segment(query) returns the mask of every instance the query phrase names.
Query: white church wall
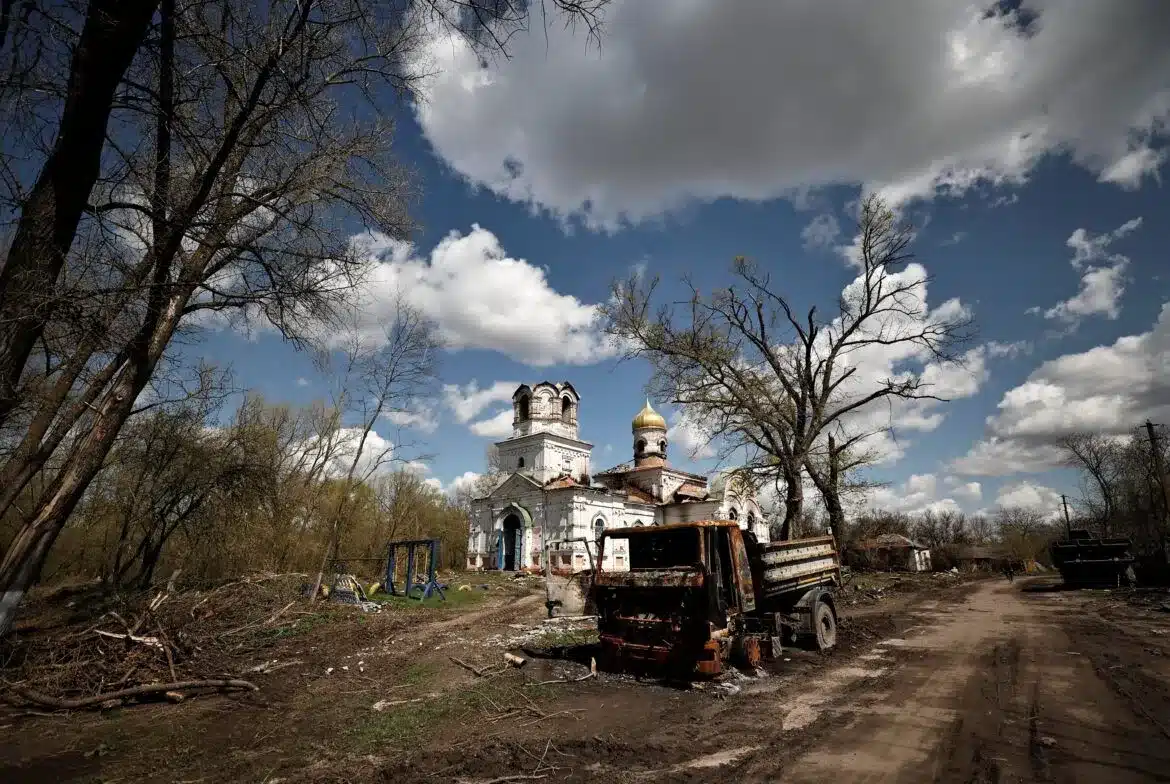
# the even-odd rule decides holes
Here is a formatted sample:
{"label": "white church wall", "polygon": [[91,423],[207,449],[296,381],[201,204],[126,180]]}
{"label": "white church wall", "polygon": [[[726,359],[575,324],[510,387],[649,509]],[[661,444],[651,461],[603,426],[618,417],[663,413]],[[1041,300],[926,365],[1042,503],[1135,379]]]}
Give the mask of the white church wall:
{"label": "white church wall", "polygon": [[710,501],[693,502],[672,504],[662,507],[663,524],[694,522],[703,520],[718,519],[718,503]]}

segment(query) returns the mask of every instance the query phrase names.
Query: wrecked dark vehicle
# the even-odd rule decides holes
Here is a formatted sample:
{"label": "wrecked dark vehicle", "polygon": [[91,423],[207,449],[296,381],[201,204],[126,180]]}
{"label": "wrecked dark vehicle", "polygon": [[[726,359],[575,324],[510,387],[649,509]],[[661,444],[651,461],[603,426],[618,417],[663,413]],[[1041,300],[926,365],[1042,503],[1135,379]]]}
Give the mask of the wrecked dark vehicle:
{"label": "wrecked dark vehicle", "polygon": [[1133,554],[1131,540],[1124,537],[1105,538],[1095,536],[1088,530],[1076,529],[1070,531],[1065,539],[1052,543],[1050,547],[1050,555],[1053,563],[1059,571],[1065,584],[1074,587],[1117,587],[1134,582],[1134,565],[1136,560]]}
{"label": "wrecked dark vehicle", "polygon": [[832,535],[762,545],[733,521],[703,521],[659,526],[608,530],[602,537],[598,563],[621,564],[598,570],[593,586],[601,647],[601,667],[609,671],[657,669],[679,677],[719,675],[727,664],[751,668],[780,655],[784,642],[802,641],[825,651],[835,646],[837,623],[835,592],[840,584],[840,563]]}

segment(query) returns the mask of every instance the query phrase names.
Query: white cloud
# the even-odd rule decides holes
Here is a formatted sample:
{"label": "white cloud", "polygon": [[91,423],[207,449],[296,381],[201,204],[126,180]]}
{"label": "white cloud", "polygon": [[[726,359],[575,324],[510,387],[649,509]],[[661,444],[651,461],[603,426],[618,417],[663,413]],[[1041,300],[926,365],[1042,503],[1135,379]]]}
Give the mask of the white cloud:
{"label": "white cloud", "polygon": [[556,364],[590,364],[613,354],[611,342],[599,333],[597,307],[553,290],[543,269],[524,260],[508,257],[495,235],[475,224],[469,233],[451,232],[436,245],[427,258],[417,257],[414,245],[379,234],[358,235],[354,240],[359,250],[376,259],[356,304],[362,327],[372,332],[392,313],[398,294],[437,324],[442,337],[450,349],[481,349],[497,351],[517,361],[538,367]]}
{"label": "white cloud", "polygon": [[[919,514],[927,511],[940,512],[950,511],[955,512],[964,511],[962,501],[975,502],[981,495],[978,482],[958,487],[943,488],[934,474],[912,474],[900,485],[875,488],[866,492],[857,505],[862,509]],[[951,484],[949,476],[942,484]]]}
{"label": "white cloud", "polygon": [[501,439],[509,437],[513,430],[513,413],[511,409],[507,409],[490,418],[471,423],[469,428],[474,435]]}
{"label": "white cloud", "polygon": [[840,227],[838,221],[832,214],[824,213],[815,217],[801,232],[801,236],[805,249],[810,250],[830,247],[836,240],[840,234]]}
{"label": "white cloud", "polygon": [[419,476],[423,476],[431,472],[431,470],[429,465],[422,461],[416,460],[408,461],[401,466],[401,470],[408,473],[412,473]]}
{"label": "white cloud", "polygon": [[301,387],[306,387],[310,386],[311,382],[307,378],[301,377],[296,379],[296,386]]}
{"label": "white cloud", "polygon": [[987,436],[952,464],[952,470],[960,474],[993,476],[1025,471],[1041,471],[1058,466],[1060,460],[1059,439],[1073,432],[1088,431],[1121,435],[1148,418],[1158,422],[1170,420],[1170,303],[1165,303],[1152,330],[1079,353],[1065,355],[1041,364],[1022,384],[1004,392],[996,414],[987,419]]}
{"label": "white cloud", "polygon": [[415,112],[436,153],[469,180],[507,198],[607,227],[651,218],[695,200],[796,198],[819,186],[862,183],[896,200],[1023,181],[1045,155],[1065,154],[1106,181],[1129,187],[1157,171],[1166,154],[1150,147],[1170,116],[1170,92],[1164,75],[1170,70],[1170,19],[1161,0],[1029,1],[1034,21],[1017,14],[988,14],[968,0],[907,0],[894,15],[881,3],[750,3],[729,12],[724,3],[668,0],[617,0],[607,7],[605,41],[599,52],[559,26],[510,40],[511,55],[484,66],[466,44],[452,36],[434,39],[419,66],[432,74]]}
{"label": "white cloud", "polygon": [[[978,346],[966,351],[957,363],[939,361],[917,341],[902,340],[892,342],[868,344],[847,353],[838,372],[852,371],[849,381],[842,385],[841,404],[879,388],[888,380],[904,378],[908,372],[919,372],[927,394],[948,400],[955,400],[975,395],[989,376],[986,348]],[[867,405],[843,417],[841,421],[848,433],[872,432],[865,447],[873,452],[879,462],[894,462],[902,456],[908,444],[900,436],[910,432],[925,432],[935,430],[944,420],[943,401],[929,399],[907,400],[886,398]],[[923,266],[912,262],[899,272],[886,273],[891,287],[910,287],[898,304],[866,327],[865,336],[881,336],[885,339],[920,334],[925,326],[968,316],[967,307],[957,299],[948,300],[933,308],[929,306],[927,273]],[[858,296],[863,282],[860,276],[843,289],[842,295],[846,300]]]}
{"label": "white cloud", "polygon": [[1045,319],[1057,319],[1073,326],[1086,316],[1101,315],[1114,320],[1120,315],[1120,302],[1126,287],[1125,273],[1130,259],[1122,254],[1108,252],[1110,245],[1141,227],[1141,217],[1129,221],[1113,231],[1093,237],[1084,228],[1078,228],[1068,239],[1066,244],[1075,251],[1071,263],[1075,270],[1083,270],[1078,293],[1067,300],[1063,301],[1044,311]]}
{"label": "white cloud", "polygon": [[394,444],[372,429],[362,443],[362,427],[340,428],[330,439],[315,439],[293,448],[294,456],[308,455],[308,461],[320,463],[327,454],[331,457],[325,467],[326,474],[335,477],[344,477],[353,461],[355,454],[358,458],[354,476],[361,478],[395,470],[402,466],[395,462]]}
{"label": "white cloud", "polygon": [[445,486],[444,490],[447,494],[452,496],[460,492],[473,489],[477,484],[483,478],[482,474],[472,471],[467,471],[456,477],[452,482]]}
{"label": "white cloud", "polygon": [[1028,444],[993,436],[989,436],[975,443],[965,455],[951,462],[949,468],[959,474],[977,476],[1005,476],[1018,473],[1030,473],[1046,471],[1060,464],[1062,452],[1053,444]]}
{"label": "white cloud", "polygon": [[677,412],[671,415],[671,425],[667,431],[667,437],[671,446],[681,448],[686,455],[692,459],[699,460],[708,459],[715,456],[716,452],[711,443],[711,436],[697,423],[683,413]]}
{"label": "white cloud", "polygon": [[982,488],[979,482],[973,481],[959,484],[951,489],[951,494],[962,500],[972,502],[979,502],[982,498]]}
{"label": "white cloud", "polygon": [[1005,486],[1000,489],[995,501],[995,505],[1002,508],[1011,507],[1022,507],[1043,512],[1049,516],[1058,510],[1061,500],[1061,494],[1049,487],[1025,481]]}
{"label": "white cloud", "polygon": [[1160,184],[1159,168],[1167,161],[1167,149],[1155,150],[1144,144],[1132,150],[1108,167],[1100,174],[1099,181],[1112,183],[1127,190],[1137,190],[1148,176]]}
{"label": "white cloud", "polygon": [[397,426],[417,430],[424,433],[432,433],[437,429],[439,422],[434,406],[423,404],[410,410],[394,411],[387,412],[384,416],[391,422]]}
{"label": "white cloud", "polygon": [[464,387],[457,385],[444,385],[443,392],[446,405],[453,411],[458,422],[466,423],[477,416],[488,407],[498,403],[510,402],[521,382],[503,381],[494,382],[490,387],[481,389],[474,379]]}
{"label": "white cloud", "polygon": [[1033,349],[1032,344],[1028,341],[1016,341],[1007,343],[992,341],[985,344],[989,357],[996,358],[1000,357],[1015,358],[1018,356],[1030,354]]}

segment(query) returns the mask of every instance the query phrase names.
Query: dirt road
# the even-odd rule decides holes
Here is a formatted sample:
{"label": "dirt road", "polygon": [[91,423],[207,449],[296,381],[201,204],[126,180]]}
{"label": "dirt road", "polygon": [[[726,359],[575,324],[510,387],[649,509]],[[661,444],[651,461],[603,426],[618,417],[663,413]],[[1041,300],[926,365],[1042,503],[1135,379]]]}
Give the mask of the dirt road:
{"label": "dirt road", "polygon": [[[1143,603],[1127,592],[1062,591],[1048,582],[965,581],[943,576],[921,576],[916,589],[863,604],[864,592],[843,594],[840,646],[829,655],[790,650],[768,675],[686,690],[610,675],[579,681],[588,665],[534,658],[524,669],[499,668],[502,653],[542,622],[541,594],[505,597],[476,609],[399,617],[389,613],[311,629],[287,642],[278,655],[297,665],[260,677],[261,692],[70,716],[0,716],[0,781],[149,781],[390,782],[401,784],[507,781],[638,783],[685,782],[1170,782],[1170,613],[1161,611],[1164,593]],[[452,655],[497,673],[481,678],[452,660]]]}
{"label": "dirt road", "polygon": [[779,676],[748,681],[738,694],[725,699],[670,693],[643,685],[626,688],[612,682],[593,683],[560,702],[583,710],[573,721],[546,725],[478,749],[461,764],[420,775],[419,780],[483,780],[526,772],[524,755],[552,748],[565,755],[549,780],[639,782],[651,781],[840,782],[1170,782],[1170,660],[1170,616],[1111,601],[1108,593],[1058,591],[1050,585],[984,581],[963,596],[921,601],[899,612],[890,626],[859,650],[838,653],[828,662],[794,653]]}
{"label": "dirt road", "polygon": [[[1157,714],[1164,714],[1168,669],[1147,673],[1146,694],[1136,694],[1115,681],[1114,672],[1127,670],[1133,663],[1105,662],[1105,653],[1127,649],[1110,634],[1125,635],[1125,627],[1112,627],[1092,611],[1084,594],[1022,590],[1019,584],[986,583],[963,604],[925,612],[904,637],[882,640],[854,666],[833,670],[793,705],[781,706],[785,727],[808,726],[820,715],[835,723],[832,731],[779,767],[771,765],[765,752],[742,767],[747,781],[781,774],[784,782],[1007,781],[1132,782],[1170,781],[1170,737]],[[859,692],[849,687],[874,679],[874,688]]]}

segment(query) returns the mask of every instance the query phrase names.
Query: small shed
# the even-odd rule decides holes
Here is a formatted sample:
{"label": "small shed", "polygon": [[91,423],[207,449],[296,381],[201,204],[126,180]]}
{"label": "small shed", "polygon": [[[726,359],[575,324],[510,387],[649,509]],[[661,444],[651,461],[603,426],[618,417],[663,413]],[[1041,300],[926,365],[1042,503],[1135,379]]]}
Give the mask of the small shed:
{"label": "small shed", "polygon": [[855,547],[857,565],[874,569],[892,571],[929,572],[932,568],[929,548],[902,535],[890,533],[859,542]]}

